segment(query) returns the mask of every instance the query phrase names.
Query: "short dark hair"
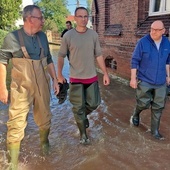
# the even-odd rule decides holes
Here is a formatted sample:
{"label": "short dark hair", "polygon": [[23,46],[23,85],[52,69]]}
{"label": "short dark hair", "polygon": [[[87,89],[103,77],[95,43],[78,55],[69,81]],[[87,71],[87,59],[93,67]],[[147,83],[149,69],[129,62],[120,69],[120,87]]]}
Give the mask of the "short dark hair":
{"label": "short dark hair", "polygon": [[72,25],[71,21],[66,21],[66,24],[68,24]]}
{"label": "short dark hair", "polygon": [[28,16],[31,15],[32,11],[35,9],[41,10],[40,9],[37,5],[28,5],[24,7],[22,15],[23,19],[24,22]]}
{"label": "short dark hair", "polygon": [[86,10],[88,14],[88,11],[87,8],[83,7],[77,7],[75,10],[74,14],[76,15],[76,13],[79,9]]}

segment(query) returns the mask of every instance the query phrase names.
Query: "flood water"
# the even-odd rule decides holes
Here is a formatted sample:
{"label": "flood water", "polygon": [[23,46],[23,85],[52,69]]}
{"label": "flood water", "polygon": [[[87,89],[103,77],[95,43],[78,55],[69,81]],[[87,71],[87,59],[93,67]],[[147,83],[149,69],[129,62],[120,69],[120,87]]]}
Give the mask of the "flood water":
{"label": "flood water", "polygon": [[[31,110],[28,117],[28,124],[25,130],[25,136],[22,142],[19,160],[19,169],[22,170],[170,170],[170,99],[167,100],[166,107],[162,116],[160,128],[160,132],[165,136],[165,141],[159,141],[151,137],[149,130],[150,128],[150,111],[148,110],[141,113],[141,123],[139,127],[135,127],[130,124],[130,118],[135,102],[135,91],[128,86],[117,79],[113,78],[110,85],[106,87],[101,84],[102,76],[99,72],[99,81],[102,99],[101,105],[89,116],[90,127],[88,129],[88,135],[91,141],[91,145],[83,146],[79,143],[79,133],[71,109],[71,105],[68,98],[66,102],[61,105],[58,104],[58,101],[52,92],[51,104],[52,118],[51,130],[49,138],[51,147],[50,155],[46,157],[42,157],[40,153],[38,129],[33,119]],[[0,103],[0,170],[8,170],[8,164],[6,158],[6,122],[8,118],[8,111],[7,113],[8,106],[5,106]],[[65,60],[64,75],[68,80],[69,74],[69,65],[67,59]],[[53,55],[54,61],[56,61],[57,55],[57,49],[53,46],[51,49]]]}

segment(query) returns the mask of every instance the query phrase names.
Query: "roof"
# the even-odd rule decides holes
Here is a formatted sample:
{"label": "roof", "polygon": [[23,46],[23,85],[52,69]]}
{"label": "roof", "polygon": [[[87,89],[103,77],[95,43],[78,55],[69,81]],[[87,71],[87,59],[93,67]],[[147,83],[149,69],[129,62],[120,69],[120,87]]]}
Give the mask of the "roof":
{"label": "roof", "polygon": [[66,21],[70,21],[73,22],[74,20],[74,16],[72,15],[70,15],[66,17]]}

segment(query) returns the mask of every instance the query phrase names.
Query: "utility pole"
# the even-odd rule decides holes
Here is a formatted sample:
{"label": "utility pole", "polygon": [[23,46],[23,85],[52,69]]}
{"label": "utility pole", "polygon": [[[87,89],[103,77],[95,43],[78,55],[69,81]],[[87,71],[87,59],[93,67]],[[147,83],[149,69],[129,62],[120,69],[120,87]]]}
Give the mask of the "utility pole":
{"label": "utility pole", "polygon": [[77,0],[77,4],[76,4],[78,8],[80,5],[79,0]]}

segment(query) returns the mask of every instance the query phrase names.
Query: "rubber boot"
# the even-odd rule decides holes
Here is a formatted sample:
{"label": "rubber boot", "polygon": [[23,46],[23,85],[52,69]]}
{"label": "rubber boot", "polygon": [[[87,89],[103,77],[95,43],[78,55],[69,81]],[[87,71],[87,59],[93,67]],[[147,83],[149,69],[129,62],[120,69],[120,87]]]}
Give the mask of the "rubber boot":
{"label": "rubber boot", "polygon": [[89,127],[89,121],[87,117],[87,115],[85,120],[84,121],[86,129],[87,128]]}
{"label": "rubber boot", "polygon": [[159,132],[160,120],[162,112],[163,111],[155,110],[151,110],[151,133],[156,139],[163,140],[164,138]]}
{"label": "rubber boot", "polygon": [[40,144],[42,153],[44,156],[49,154],[50,145],[49,144],[49,139],[48,138],[50,130],[48,129],[46,130],[41,130],[39,131],[40,137]]}
{"label": "rubber boot", "polygon": [[9,161],[11,164],[11,165],[9,169],[10,170],[17,170],[18,168],[18,160],[20,147],[20,143],[10,143],[12,144],[7,144],[7,149],[9,152]]}
{"label": "rubber boot", "polygon": [[142,110],[137,107],[136,107],[132,116],[132,122],[134,126],[139,126],[140,120],[140,116],[139,116]]}
{"label": "rubber boot", "polygon": [[87,115],[88,115],[93,111],[90,110],[86,107],[85,122],[85,127],[88,128],[89,126],[89,121],[87,117]]}
{"label": "rubber boot", "polygon": [[90,140],[88,138],[86,131],[86,123],[87,123],[85,118],[84,120],[80,118],[83,116],[81,115],[74,114],[75,119],[80,133],[80,143],[84,145],[86,145],[90,144]]}

